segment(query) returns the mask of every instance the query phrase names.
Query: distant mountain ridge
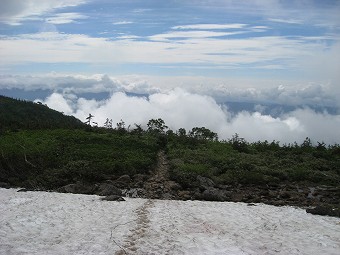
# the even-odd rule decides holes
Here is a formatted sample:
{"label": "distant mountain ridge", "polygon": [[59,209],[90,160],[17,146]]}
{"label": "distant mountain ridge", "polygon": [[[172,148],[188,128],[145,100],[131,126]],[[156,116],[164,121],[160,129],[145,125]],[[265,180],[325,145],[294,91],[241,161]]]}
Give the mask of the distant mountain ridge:
{"label": "distant mountain ridge", "polygon": [[[223,99],[215,99],[218,104],[227,107],[229,113],[234,116],[243,111],[249,112],[250,113],[259,112],[264,115],[269,115],[276,118],[298,109],[303,109],[308,108],[318,113],[322,113],[326,112],[331,115],[336,115],[340,114],[339,108],[335,106],[323,105],[299,104],[295,105],[289,104],[285,104],[255,101],[231,101],[233,100],[226,101]],[[54,92],[56,92],[50,89],[43,89],[29,90],[27,91],[23,89],[14,88],[8,89],[0,89],[0,94],[9,97],[13,97],[26,100],[33,101],[39,98],[39,99],[44,100]],[[88,100],[93,100],[99,101],[106,100],[110,98],[113,92],[92,92],[74,93],[79,98],[84,98]],[[120,91],[131,97],[137,97],[149,99],[150,94],[144,93],[136,93],[124,91]]]}
{"label": "distant mountain ridge", "polygon": [[76,118],[72,116],[67,116],[62,113],[55,110],[51,109],[47,106],[40,103],[36,103],[29,101],[15,99],[8,97],[0,95],[0,130],[30,129],[41,129],[72,128],[80,128],[86,125]]}
{"label": "distant mountain ridge", "polygon": [[311,109],[316,112],[319,113],[327,112],[328,114],[335,115],[339,114],[337,107],[324,106],[304,105],[287,105],[271,103],[241,102],[236,102],[228,101],[221,104],[227,106],[228,111],[235,115],[243,111],[249,112],[251,113],[256,112],[260,112],[264,115],[269,115],[275,118],[298,109],[302,109],[307,108]]}

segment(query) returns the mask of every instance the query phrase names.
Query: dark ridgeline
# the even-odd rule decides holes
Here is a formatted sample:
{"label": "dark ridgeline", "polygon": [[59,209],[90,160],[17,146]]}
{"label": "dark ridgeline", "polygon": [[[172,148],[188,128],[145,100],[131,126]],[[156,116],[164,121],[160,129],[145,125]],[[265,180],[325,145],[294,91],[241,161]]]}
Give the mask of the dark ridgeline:
{"label": "dark ridgeline", "polygon": [[79,120],[72,116],[67,116],[62,113],[55,110],[51,109],[47,106],[41,103],[35,103],[30,101],[20,100],[15,99],[3,96],[0,95],[0,131],[8,130],[31,129],[51,129],[66,128],[71,129],[84,127],[85,125]]}

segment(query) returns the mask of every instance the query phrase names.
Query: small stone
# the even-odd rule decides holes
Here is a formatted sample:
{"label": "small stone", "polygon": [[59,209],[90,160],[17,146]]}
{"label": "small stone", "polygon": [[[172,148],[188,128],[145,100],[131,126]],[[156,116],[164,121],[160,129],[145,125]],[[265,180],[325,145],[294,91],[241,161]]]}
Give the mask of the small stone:
{"label": "small stone", "polygon": [[21,189],[20,189],[16,192],[26,192],[31,190],[24,188],[23,188]]}

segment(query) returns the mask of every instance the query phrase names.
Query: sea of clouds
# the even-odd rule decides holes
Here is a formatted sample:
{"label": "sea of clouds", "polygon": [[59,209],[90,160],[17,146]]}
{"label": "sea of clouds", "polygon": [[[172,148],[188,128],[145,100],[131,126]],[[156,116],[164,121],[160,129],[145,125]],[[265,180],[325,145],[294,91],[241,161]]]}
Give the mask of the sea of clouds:
{"label": "sea of clouds", "polygon": [[238,112],[236,115],[230,113],[225,105],[218,104],[212,97],[188,92],[180,88],[176,88],[168,92],[151,94],[147,97],[132,96],[122,92],[114,92],[108,99],[104,100],[87,99],[71,94],[54,93],[47,97],[43,102],[51,108],[61,111],[68,115],[73,115],[84,122],[89,113],[95,116],[93,120],[101,127],[107,118],[111,119],[116,123],[122,120],[133,128],[135,124],[142,124],[144,127],[148,121],[153,118],[162,118],[173,131],[182,128],[189,130],[194,127],[206,127],[218,133],[220,139],[227,139],[231,138],[233,134],[238,133],[248,141],[266,140],[271,141],[275,140],[284,143],[291,143],[295,141],[301,143],[306,137],[310,137],[314,141],[324,142],[330,144],[336,143],[340,141],[340,132],[338,128],[340,125],[340,115],[332,115],[326,112],[319,113],[309,108],[298,108],[279,117],[273,117],[269,115],[265,115],[258,111],[251,112],[245,111]]}
{"label": "sea of clouds", "polygon": [[[99,126],[103,126],[107,118],[117,123],[122,120],[126,123],[126,127],[134,128],[134,124],[140,124],[145,127],[148,121],[153,118],[162,118],[169,127],[174,131],[184,127],[187,131],[194,127],[205,127],[217,132],[220,140],[229,139],[236,133],[250,142],[262,140],[277,141],[281,143],[302,143],[306,137],[310,137],[313,143],[322,142],[329,144],[340,143],[340,119],[339,110],[335,113],[314,110],[310,105],[323,106],[331,106],[336,109],[340,109],[336,98],[337,94],[324,86],[314,84],[296,88],[280,86],[267,89],[253,89],[235,88],[220,85],[216,86],[209,85],[205,86],[156,86],[149,81],[138,77],[130,77],[122,79],[115,79],[106,75],[82,76],[61,76],[54,73],[44,77],[28,76],[1,76],[0,85],[2,89],[20,88],[30,92],[39,89],[46,89],[51,92],[43,98],[37,96],[35,100],[46,104],[51,108],[76,117],[84,122],[90,113],[95,116],[93,121],[97,122]],[[293,106],[292,110],[283,112],[274,116],[264,112],[263,108],[268,107],[268,101]],[[227,107],[230,100],[242,102],[256,101],[257,103],[253,110],[241,110],[236,113]],[[103,99],[94,95],[105,91],[108,95]]]}

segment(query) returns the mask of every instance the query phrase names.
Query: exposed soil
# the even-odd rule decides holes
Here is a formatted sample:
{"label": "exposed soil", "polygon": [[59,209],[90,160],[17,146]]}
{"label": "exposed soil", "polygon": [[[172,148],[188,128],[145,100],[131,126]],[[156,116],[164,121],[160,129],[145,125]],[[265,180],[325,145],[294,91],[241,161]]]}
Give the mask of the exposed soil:
{"label": "exposed soil", "polygon": [[169,179],[169,164],[165,154],[163,150],[158,153],[158,162],[156,168],[152,171],[151,175],[144,184],[145,194],[146,198],[161,199],[178,199],[177,191],[181,188],[177,183]]}

